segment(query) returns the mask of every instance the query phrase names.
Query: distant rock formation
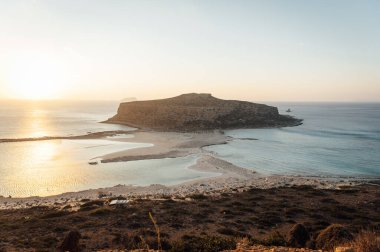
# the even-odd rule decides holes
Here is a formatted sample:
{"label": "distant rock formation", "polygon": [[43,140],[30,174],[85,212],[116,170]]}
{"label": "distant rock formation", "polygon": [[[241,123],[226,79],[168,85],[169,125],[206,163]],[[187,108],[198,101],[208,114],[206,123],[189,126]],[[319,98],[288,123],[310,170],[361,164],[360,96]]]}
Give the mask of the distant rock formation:
{"label": "distant rock formation", "polygon": [[167,99],[121,103],[119,107],[116,115],[106,121],[110,123],[115,123],[128,125],[133,127],[163,131],[193,131],[219,129],[246,128],[279,127],[300,125],[302,120],[294,118],[290,116],[280,115],[277,108],[275,107],[243,101],[218,99],[209,94],[202,94],[190,93]]}

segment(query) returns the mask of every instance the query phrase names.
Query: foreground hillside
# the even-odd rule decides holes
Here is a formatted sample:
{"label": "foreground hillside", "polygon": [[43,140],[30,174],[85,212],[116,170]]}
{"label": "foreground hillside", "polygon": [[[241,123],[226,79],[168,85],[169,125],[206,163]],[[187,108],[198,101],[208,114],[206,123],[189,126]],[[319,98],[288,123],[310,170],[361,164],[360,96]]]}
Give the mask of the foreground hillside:
{"label": "foreground hillside", "polygon": [[209,94],[184,94],[176,97],[166,99],[146,101],[138,101],[121,103],[115,116],[109,119],[107,122],[125,124],[139,128],[168,131],[191,131],[217,129],[238,128],[278,127],[299,125],[302,121],[292,117],[278,114],[278,108],[244,101],[228,100],[217,99]]}
{"label": "foreground hillside", "polygon": [[[153,200],[135,198],[126,206],[109,206],[110,198],[101,198],[95,201],[82,200],[80,208],[63,204],[50,207],[39,207],[5,210],[0,211],[0,251],[24,250],[29,251],[51,251],[60,246],[65,238],[69,237],[68,243],[76,245],[78,250],[89,251],[116,249],[121,250],[147,248],[157,249],[157,230],[160,229],[160,242],[162,249],[170,251],[211,251],[234,250],[243,237],[249,246],[265,245],[310,247],[320,249],[328,249],[342,242],[347,242],[355,238],[360,230],[380,230],[380,191],[377,185],[364,185],[338,190],[321,190],[306,186],[265,189],[250,189],[245,191],[211,196],[193,195],[183,198],[165,198]],[[333,234],[331,237],[322,233]],[[327,228],[330,230],[321,232]]]}

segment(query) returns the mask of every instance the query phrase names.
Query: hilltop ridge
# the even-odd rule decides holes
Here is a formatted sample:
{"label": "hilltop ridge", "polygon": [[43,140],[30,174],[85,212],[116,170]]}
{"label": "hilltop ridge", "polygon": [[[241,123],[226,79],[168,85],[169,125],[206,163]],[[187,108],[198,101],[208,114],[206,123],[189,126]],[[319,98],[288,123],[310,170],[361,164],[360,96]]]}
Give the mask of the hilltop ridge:
{"label": "hilltop ridge", "polygon": [[139,128],[166,131],[191,131],[221,129],[242,128],[251,128],[274,127],[295,126],[301,124],[302,120],[294,118],[290,116],[280,115],[277,108],[272,106],[244,101],[219,99],[214,97],[210,94],[204,93],[199,94],[195,93],[189,93],[170,98],[156,100],[140,101],[136,101],[120,104],[116,115],[105,122],[124,124]]}

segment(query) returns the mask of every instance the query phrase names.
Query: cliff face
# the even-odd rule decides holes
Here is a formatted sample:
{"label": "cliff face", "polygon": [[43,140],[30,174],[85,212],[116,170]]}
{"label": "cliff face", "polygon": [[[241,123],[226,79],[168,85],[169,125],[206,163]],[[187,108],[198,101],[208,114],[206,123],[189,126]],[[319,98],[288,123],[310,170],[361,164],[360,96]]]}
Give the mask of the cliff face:
{"label": "cliff face", "polygon": [[265,105],[242,101],[217,99],[209,94],[184,94],[176,97],[166,99],[146,101],[137,101],[125,103],[121,103],[115,116],[109,119],[107,122],[124,124],[140,128],[167,131],[191,131],[217,129],[238,128],[278,127],[285,126],[293,126],[301,124],[301,120],[289,116],[279,115],[277,108]]}

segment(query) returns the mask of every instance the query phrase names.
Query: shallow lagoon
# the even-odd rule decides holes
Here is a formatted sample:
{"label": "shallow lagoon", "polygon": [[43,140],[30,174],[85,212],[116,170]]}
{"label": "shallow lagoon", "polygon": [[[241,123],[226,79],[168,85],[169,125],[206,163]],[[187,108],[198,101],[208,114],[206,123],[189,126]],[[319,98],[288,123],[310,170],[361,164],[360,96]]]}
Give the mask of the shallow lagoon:
{"label": "shallow lagoon", "polygon": [[5,143],[0,144],[1,173],[0,182],[0,195],[17,197],[34,196],[47,196],[66,192],[114,186],[120,184],[143,185],[158,184],[171,185],[199,178],[214,176],[218,174],[187,169],[196,163],[198,157],[194,155],[181,158],[174,158],[108,163],[100,163],[96,165],[89,165],[89,161],[99,159],[102,155],[134,148],[139,148],[152,146],[152,144],[142,143],[130,143],[116,140],[101,139],[97,140],[60,140]]}

